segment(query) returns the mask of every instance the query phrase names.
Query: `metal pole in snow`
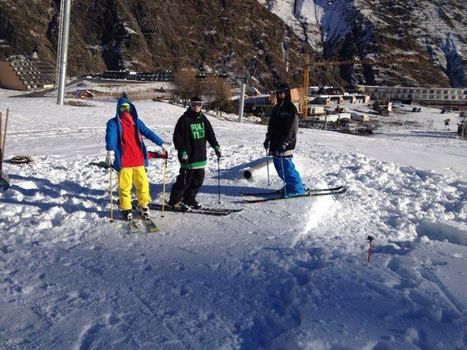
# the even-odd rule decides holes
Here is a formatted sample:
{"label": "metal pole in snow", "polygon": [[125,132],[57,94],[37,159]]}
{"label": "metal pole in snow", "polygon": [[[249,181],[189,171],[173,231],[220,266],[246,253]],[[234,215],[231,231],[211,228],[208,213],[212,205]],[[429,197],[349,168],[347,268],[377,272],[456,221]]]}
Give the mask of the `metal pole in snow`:
{"label": "metal pole in snow", "polygon": [[63,21],[59,21],[63,24],[63,28],[60,29],[61,35],[59,39],[60,45],[58,46],[60,50],[58,53],[60,57],[59,64],[59,70],[57,98],[57,105],[63,105],[64,101],[64,93],[66,81],[67,58],[68,48],[69,26],[70,22],[71,0],[62,0],[61,5],[63,9]]}
{"label": "metal pole in snow", "polygon": [[246,86],[245,82],[242,82],[241,87],[240,99],[239,114],[239,122],[242,123],[243,116],[244,110],[244,99]]}

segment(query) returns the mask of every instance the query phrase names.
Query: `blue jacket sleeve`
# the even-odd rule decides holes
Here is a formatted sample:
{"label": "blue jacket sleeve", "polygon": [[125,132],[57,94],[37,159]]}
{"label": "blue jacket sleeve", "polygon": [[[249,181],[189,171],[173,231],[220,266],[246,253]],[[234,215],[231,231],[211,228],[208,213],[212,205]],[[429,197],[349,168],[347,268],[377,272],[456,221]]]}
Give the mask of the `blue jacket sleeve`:
{"label": "blue jacket sleeve", "polygon": [[138,125],[138,129],[142,135],[150,140],[156,144],[156,145],[161,146],[165,143],[164,142],[157,134],[147,127],[146,126],[142,121],[138,119],[137,123]]}
{"label": "blue jacket sleeve", "polygon": [[107,122],[106,129],[106,133],[105,137],[106,143],[106,150],[109,150],[116,151],[118,146],[118,134],[117,125],[113,119],[112,119]]}

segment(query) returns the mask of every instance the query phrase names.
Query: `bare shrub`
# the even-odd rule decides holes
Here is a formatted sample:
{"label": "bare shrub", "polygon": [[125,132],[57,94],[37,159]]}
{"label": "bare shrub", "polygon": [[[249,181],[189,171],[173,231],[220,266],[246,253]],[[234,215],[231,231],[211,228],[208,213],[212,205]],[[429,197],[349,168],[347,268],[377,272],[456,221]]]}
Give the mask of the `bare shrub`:
{"label": "bare shrub", "polygon": [[182,69],[175,73],[174,78],[175,91],[175,95],[185,103],[192,97],[198,94],[199,90],[199,86],[198,82],[196,78],[196,71],[192,69]]}
{"label": "bare shrub", "polygon": [[203,80],[200,86],[202,93],[205,97],[207,103],[211,109],[216,110],[217,114],[220,111],[228,111],[231,106],[230,98],[232,94],[231,89],[224,79],[216,77],[210,77]]}

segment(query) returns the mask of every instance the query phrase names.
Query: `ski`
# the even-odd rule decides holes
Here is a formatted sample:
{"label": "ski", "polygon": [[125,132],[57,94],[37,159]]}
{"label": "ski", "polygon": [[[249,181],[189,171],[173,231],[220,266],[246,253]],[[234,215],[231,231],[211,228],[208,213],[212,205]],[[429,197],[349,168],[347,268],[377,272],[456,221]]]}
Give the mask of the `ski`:
{"label": "ski", "polygon": [[[160,231],[160,230],[153,220],[151,219],[153,218],[143,216],[140,214],[138,214],[137,219],[141,221],[142,221],[146,228],[150,233],[155,233]],[[133,200],[132,203],[133,208],[139,210],[139,206],[137,200]],[[134,218],[133,221],[135,220]]]}
{"label": "ski", "polygon": [[135,234],[144,233],[141,227],[139,226],[138,225],[134,219],[127,221],[128,225],[129,232],[132,234]]}
{"label": "ski", "polygon": [[245,204],[246,203],[258,203],[270,201],[281,200],[300,198],[306,197],[321,196],[326,195],[341,194],[346,192],[347,188],[343,187],[339,190],[320,192],[311,192],[313,191],[307,192],[302,195],[287,197],[280,196],[263,198],[249,199],[244,199]]}
{"label": "ski", "polygon": [[[261,196],[276,195],[281,193],[281,190],[275,190],[277,191],[259,192],[241,192],[241,195],[246,196]],[[331,191],[336,191],[341,190],[344,186],[345,185],[341,185],[339,186],[327,188],[308,189],[304,190],[308,193],[324,192]]]}
{"label": "ski", "polygon": [[155,233],[160,231],[159,227],[157,226],[151,218],[143,218],[142,216],[141,220],[144,224],[150,233]]}
{"label": "ski", "polygon": [[[141,217],[141,218],[134,219],[130,220],[126,220],[129,233],[130,234],[144,234],[148,232],[151,233],[155,233],[160,231],[160,230],[157,225],[153,222],[151,218],[147,218],[145,219]],[[144,225],[144,229],[140,224],[139,226],[138,221],[141,221]]]}
{"label": "ski", "polygon": [[119,221],[123,221],[124,222],[129,234],[133,234],[144,233],[144,229],[139,225],[138,226],[137,222],[134,217],[131,217],[130,219],[125,216],[125,214],[121,213],[121,215],[118,219]]}
{"label": "ski", "polygon": [[[197,209],[191,208],[184,210],[176,210],[170,206],[166,205],[164,207],[164,211],[173,212],[185,213],[198,214],[218,216],[225,216],[234,213],[239,212],[243,210],[242,208],[219,208],[205,207]],[[155,210],[160,211],[162,210],[162,205],[157,203],[150,203],[149,206],[151,210]]]}

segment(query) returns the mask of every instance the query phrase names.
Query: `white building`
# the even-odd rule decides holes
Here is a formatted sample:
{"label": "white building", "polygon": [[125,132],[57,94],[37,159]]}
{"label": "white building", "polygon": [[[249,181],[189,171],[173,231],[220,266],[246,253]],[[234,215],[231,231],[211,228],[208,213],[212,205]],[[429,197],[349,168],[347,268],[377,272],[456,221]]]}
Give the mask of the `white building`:
{"label": "white building", "polygon": [[385,101],[394,100],[405,101],[409,103],[416,103],[442,105],[467,105],[467,90],[462,88],[445,88],[411,87],[403,87],[397,86],[393,87],[387,86],[373,86],[359,85],[358,88],[361,92],[368,94],[373,99],[379,101]]}

